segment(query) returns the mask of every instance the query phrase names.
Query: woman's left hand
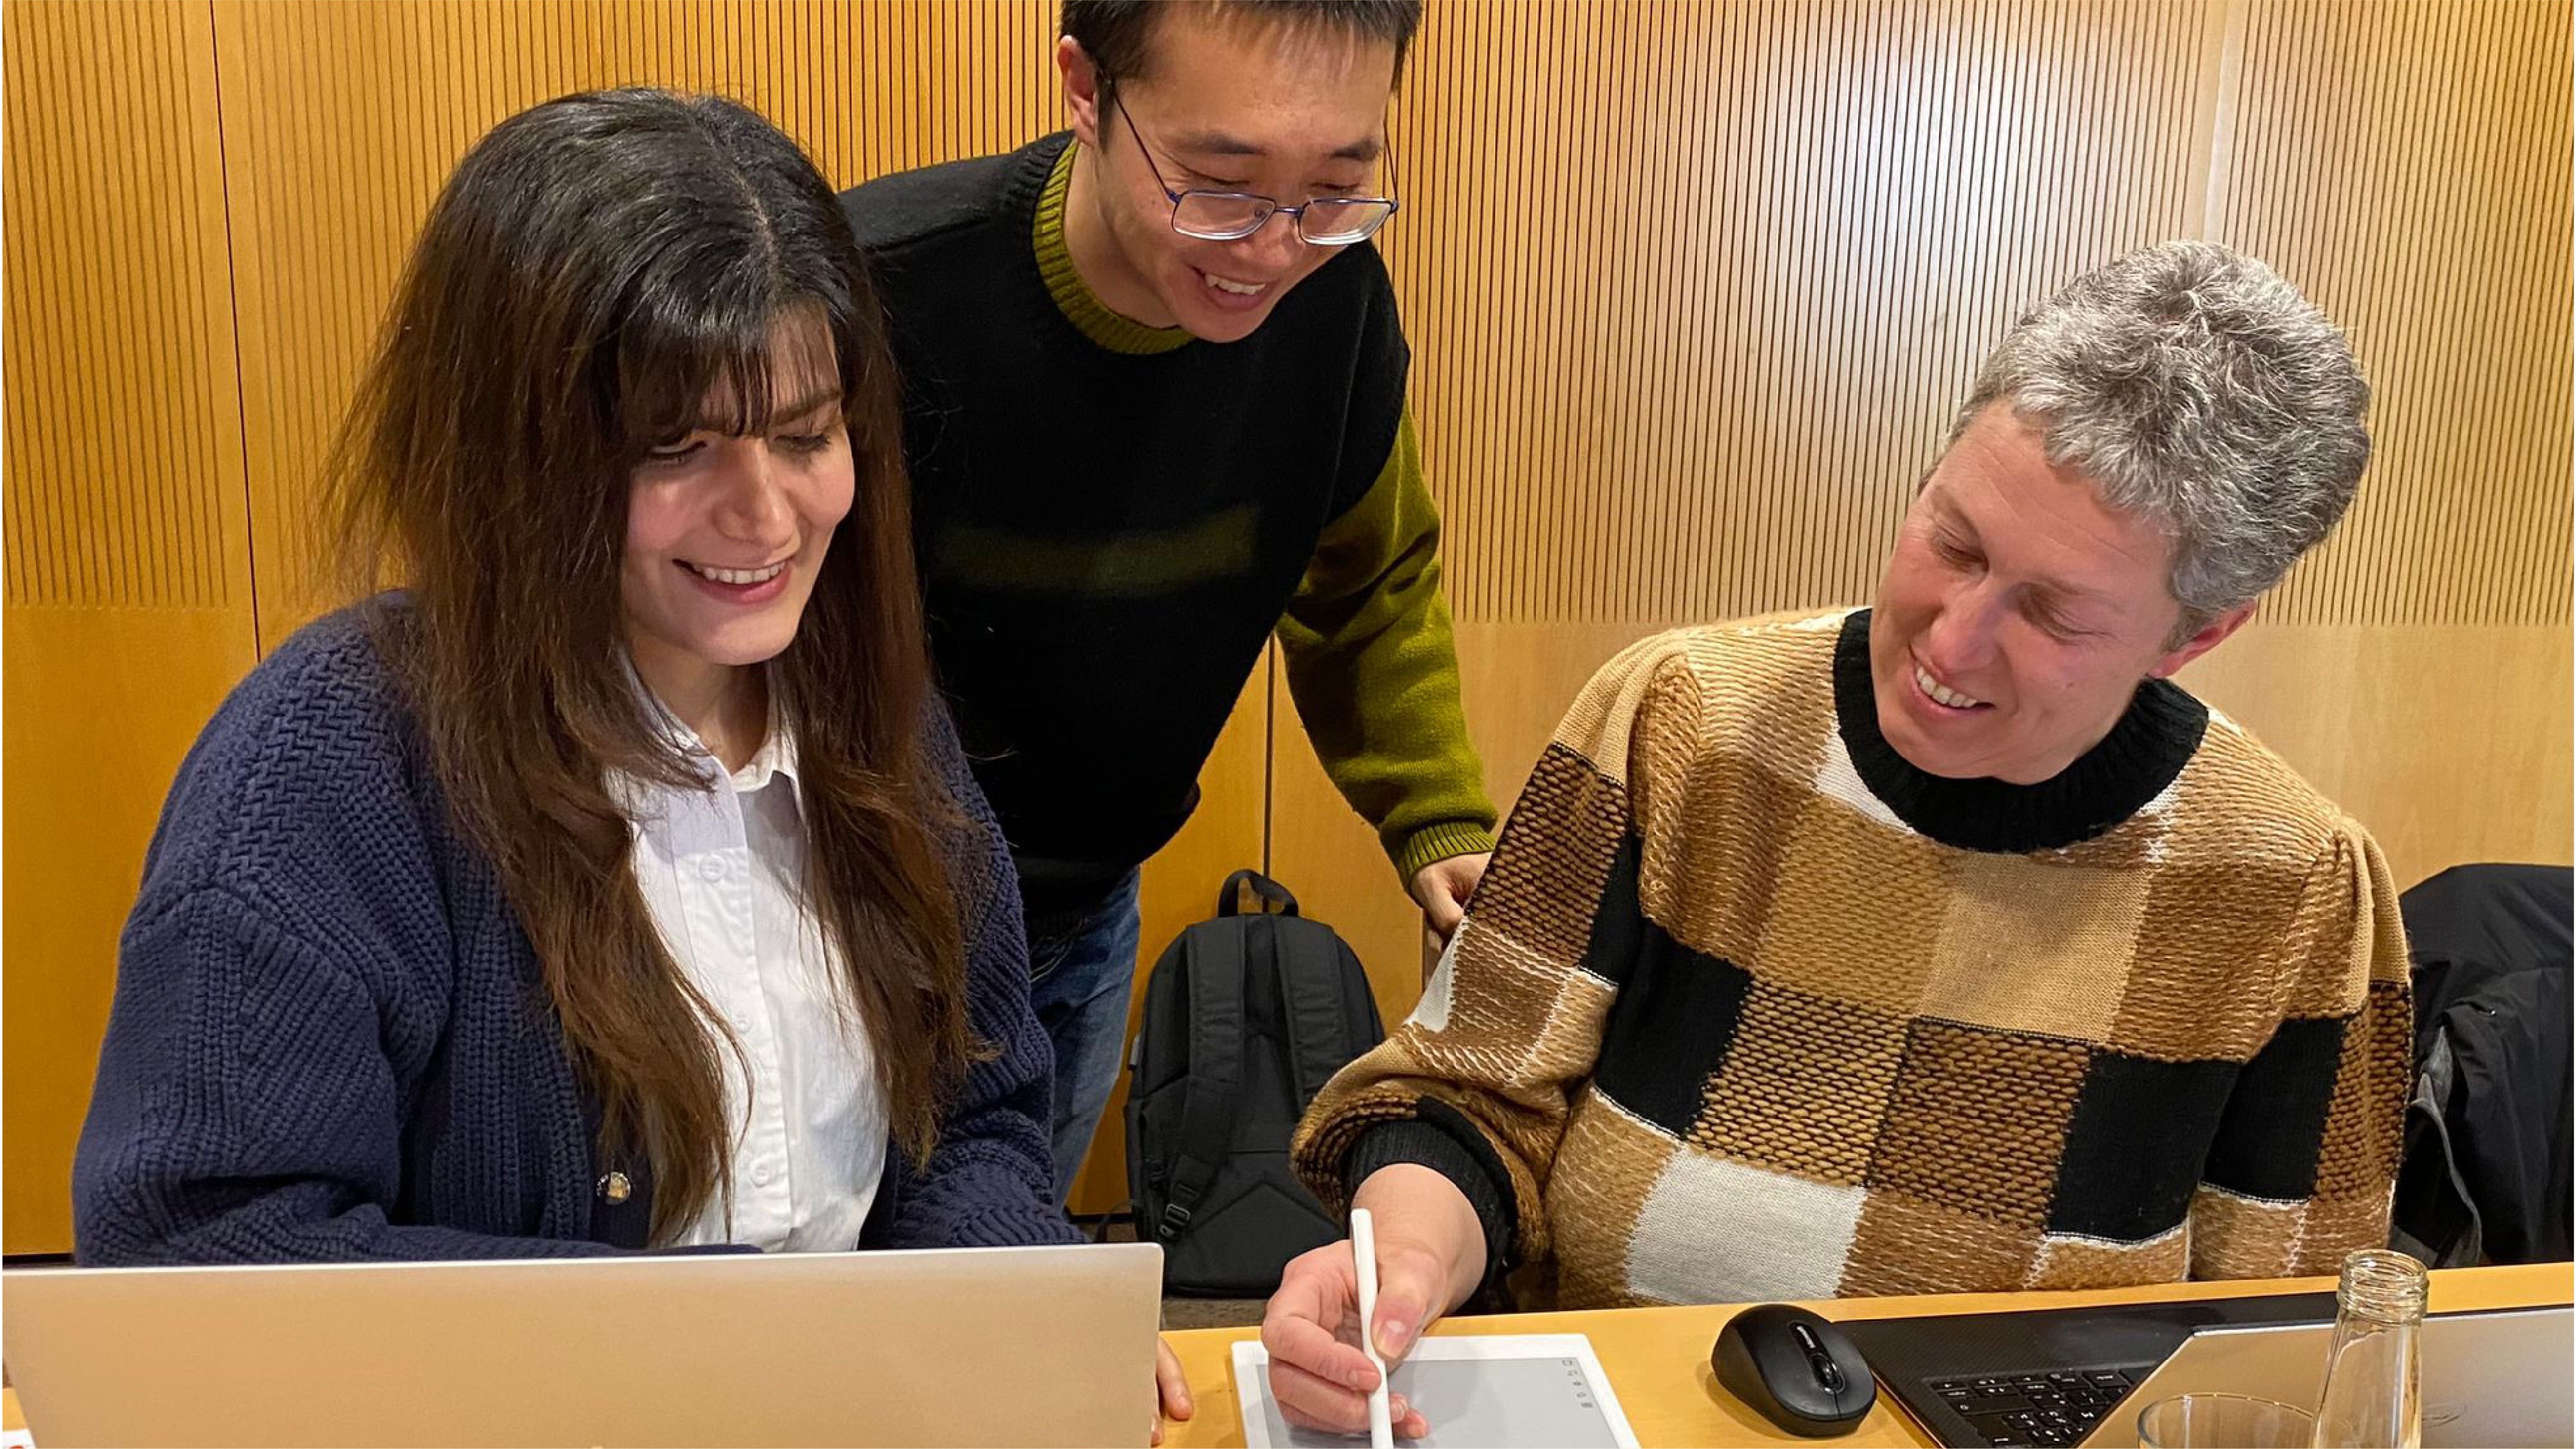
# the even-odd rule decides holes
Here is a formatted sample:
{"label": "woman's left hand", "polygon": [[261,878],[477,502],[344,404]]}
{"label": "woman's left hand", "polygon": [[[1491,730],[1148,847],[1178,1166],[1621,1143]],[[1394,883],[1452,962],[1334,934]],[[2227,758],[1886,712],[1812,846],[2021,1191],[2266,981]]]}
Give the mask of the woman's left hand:
{"label": "woman's left hand", "polygon": [[1185,1421],[1194,1415],[1194,1404],[1179,1362],[1167,1342],[1157,1335],[1156,1379],[1158,1394],[1158,1417],[1153,1428],[1151,1444],[1159,1446],[1163,1440],[1162,1420]]}

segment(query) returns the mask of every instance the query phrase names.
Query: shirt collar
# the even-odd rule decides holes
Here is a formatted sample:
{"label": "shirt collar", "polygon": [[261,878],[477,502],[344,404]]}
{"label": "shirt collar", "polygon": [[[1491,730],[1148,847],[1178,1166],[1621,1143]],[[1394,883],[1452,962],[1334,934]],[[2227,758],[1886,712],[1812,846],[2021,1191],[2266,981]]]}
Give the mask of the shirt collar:
{"label": "shirt collar", "polygon": [[798,758],[792,733],[784,727],[774,688],[770,693],[769,712],[762,745],[742,768],[728,775],[697,733],[684,722],[650,688],[635,669],[630,656],[622,659],[629,684],[663,738],[696,765],[709,787],[728,777],[736,793],[749,793],[765,787],[774,778],[783,776],[793,788],[799,776]]}
{"label": "shirt collar", "polygon": [[762,789],[775,778],[784,778],[792,790],[797,785],[798,759],[793,733],[785,728],[773,699],[763,743],[743,768],[732,773],[731,781],[738,793],[749,793]]}

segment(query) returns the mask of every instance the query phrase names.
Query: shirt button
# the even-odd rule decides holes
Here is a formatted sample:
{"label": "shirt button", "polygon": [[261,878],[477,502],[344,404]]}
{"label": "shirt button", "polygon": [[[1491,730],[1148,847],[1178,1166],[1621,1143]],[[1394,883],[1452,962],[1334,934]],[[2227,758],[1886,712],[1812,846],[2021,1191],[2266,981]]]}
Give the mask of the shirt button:
{"label": "shirt button", "polygon": [[772,1182],[774,1174],[772,1169],[769,1165],[764,1163],[755,1167],[752,1174],[752,1180],[755,1186],[766,1188]]}
{"label": "shirt button", "polygon": [[720,882],[727,876],[727,865],[720,857],[710,855],[702,859],[699,869],[702,878],[710,882]]}

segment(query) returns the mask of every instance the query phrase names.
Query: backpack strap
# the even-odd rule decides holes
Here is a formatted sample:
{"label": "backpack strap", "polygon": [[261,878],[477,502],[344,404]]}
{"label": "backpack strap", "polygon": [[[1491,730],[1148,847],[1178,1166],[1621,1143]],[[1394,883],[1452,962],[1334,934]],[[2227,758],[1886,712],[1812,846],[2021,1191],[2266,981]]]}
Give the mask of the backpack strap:
{"label": "backpack strap", "polygon": [[1280,914],[1294,917],[1299,914],[1298,903],[1286,887],[1257,871],[1242,868],[1229,875],[1221,887],[1217,913],[1221,919],[1238,916],[1239,888],[1248,886],[1265,907],[1261,914]]}
{"label": "backpack strap", "polygon": [[1300,1112],[1310,1104],[1334,1074],[1354,1055],[1345,1028],[1345,983],[1338,937],[1318,931],[1308,944],[1316,948],[1305,953],[1273,949],[1291,1082]]}
{"label": "backpack strap", "polygon": [[1242,1089],[1247,955],[1244,937],[1253,926],[1244,930],[1207,932],[1191,941],[1188,957],[1190,1044],[1183,1109],[1166,1204],[1154,1230],[1165,1240],[1179,1237],[1231,1148]]}

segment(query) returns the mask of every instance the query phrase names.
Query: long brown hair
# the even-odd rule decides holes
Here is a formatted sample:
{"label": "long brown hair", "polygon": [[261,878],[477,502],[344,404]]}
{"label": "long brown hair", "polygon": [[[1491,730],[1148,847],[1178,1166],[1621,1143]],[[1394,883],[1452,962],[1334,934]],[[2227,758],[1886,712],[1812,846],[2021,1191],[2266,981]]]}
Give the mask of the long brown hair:
{"label": "long brown hair", "polygon": [[[971,1053],[960,929],[939,835],[961,820],[917,750],[928,688],[893,368],[878,299],[832,191],[794,144],[741,104],[646,89],[563,96],[504,121],[470,150],[431,209],[334,456],[335,514],[353,571],[404,583],[409,603],[377,613],[456,823],[490,858],[536,953],[575,1068],[601,1103],[603,1151],[646,1154],[657,1179],[651,1230],[661,1240],[694,1219],[729,1179],[732,1127],[723,1109],[721,1020],[687,982],[658,935],[631,867],[631,823],[610,793],[613,773],[697,789],[705,782],[648,717],[623,658],[619,580],[630,473],[653,445],[696,426],[752,436],[769,417],[773,325],[819,315],[831,338],[858,483],[792,645],[765,667],[776,716],[793,735],[808,856],[807,905],[840,958],[844,989],[867,1035],[898,1148],[924,1157]],[[735,416],[702,418],[711,397]]]}

